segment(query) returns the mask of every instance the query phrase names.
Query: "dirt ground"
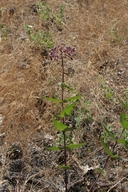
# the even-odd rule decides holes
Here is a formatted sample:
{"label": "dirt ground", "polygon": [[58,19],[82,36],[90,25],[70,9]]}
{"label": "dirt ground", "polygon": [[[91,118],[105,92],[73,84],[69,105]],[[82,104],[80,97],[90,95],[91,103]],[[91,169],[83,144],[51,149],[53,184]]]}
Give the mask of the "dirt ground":
{"label": "dirt ground", "polygon": [[[72,134],[74,143],[85,142],[85,146],[73,151],[68,154],[68,164],[73,168],[69,171],[68,186],[70,192],[79,192],[88,191],[98,174],[97,168],[101,168],[106,161],[107,155],[104,151],[100,141],[100,137],[103,131],[103,125],[110,128],[113,134],[121,132],[120,114],[124,109],[119,100],[128,101],[128,0],[115,0],[111,1],[99,0],[39,0],[0,0],[0,192],[31,192],[64,192],[64,186],[63,171],[58,169],[57,165],[63,163],[63,152],[53,152],[45,150],[45,147],[55,145],[58,139],[57,134],[52,122],[52,114],[58,113],[60,109],[58,105],[53,104],[43,99],[42,96],[56,97],[60,97],[58,85],[61,80],[61,65],[60,61],[50,61],[48,57],[48,48],[40,45],[40,41],[32,40],[27,29],[36,33],[39,31],[46,32],[50,32],[55,46],[63,43],[68,46],[74,47],[77,53],[72,60],[65,59],[65,69],[66,73],[65,77],[66,83],[72,87],[80,94],[82,94],[82,98],[75,110],[73,116],[68,120],[71,126],[76,126],[76,130]],[[110,158],[105,169],[93,191],[98,192],[128,192],[128,153],[127,149],[121,145],[117,145],[115,151],[123,160],[114,160]],[[49,7],[50,13],[50,19],[47,20],[40,16],[40,1]],[[65,5],[64,16],[59,23],[52,16],[58,14],[63,3]],[[114,143],[109,141],[110,146],[113,147]],[[128,142],[128,131],[126,136]]]}

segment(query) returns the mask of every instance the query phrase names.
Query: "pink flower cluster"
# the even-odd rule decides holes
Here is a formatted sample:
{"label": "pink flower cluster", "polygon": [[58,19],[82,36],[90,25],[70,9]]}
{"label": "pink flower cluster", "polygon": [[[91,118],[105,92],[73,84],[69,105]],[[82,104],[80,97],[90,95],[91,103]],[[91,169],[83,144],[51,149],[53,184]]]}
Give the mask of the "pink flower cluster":
{"label": "pink flower cluster", "polygon": [[72,56],[76,55],[75,54],[75,48],[71,48],[70,46],[65,46],[67,45],[63,44],[60,46],[60,45],[55,47],[50,50],[49,55],[49,57],[52,61],[54,59],[55,60],[59,60],[57,59],[69,57],[72,59]]}

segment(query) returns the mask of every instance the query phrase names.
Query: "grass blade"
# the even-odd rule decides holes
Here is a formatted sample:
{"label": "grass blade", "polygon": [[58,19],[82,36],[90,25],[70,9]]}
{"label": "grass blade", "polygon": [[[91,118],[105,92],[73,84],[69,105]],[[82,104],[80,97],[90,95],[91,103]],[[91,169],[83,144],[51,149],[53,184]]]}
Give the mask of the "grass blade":
{"label": "grass blade", "polygon": [[101,137],[100,139],[103,147],[105,151],[110,157],[114,158],[118,158],[118,156],[114,155],[109,149],[104,141],[105,140]]}

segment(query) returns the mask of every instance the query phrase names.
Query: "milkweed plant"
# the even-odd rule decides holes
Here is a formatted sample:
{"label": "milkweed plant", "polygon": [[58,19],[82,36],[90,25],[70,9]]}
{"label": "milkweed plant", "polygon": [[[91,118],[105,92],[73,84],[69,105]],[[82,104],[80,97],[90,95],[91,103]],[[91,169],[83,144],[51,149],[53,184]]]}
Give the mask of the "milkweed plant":
{"label": "milkweed plant", "polygon": [[56,61],[60,60],[61,62],[61,68],[62,70],[60,88],[61,86],[61,98],[58,98],[42,97],[49,101],[53,102],[58,103],[61,105],[61,109],[60,114],[53,117],[53,124],[55,128],[61,135],[61,137],[60,137],[62,141],[60,145],[53,146],[51,147],[47,147],[48,150],[56,151],[60,150],[64,152],[64,165],[58,165],[58,167],[64,170],[64,174],[65,192],[69,191],[68,190],[68,169],[70,169],[70,166],[67,165],[67,151],[73,149],[81,147],[85,145],[85,143],[73,143],[70,137],[70,143],[68,138],[67,140],[69,134],[67,133],[72,131],[76,128],[73,127],[71,128],[67,126],[66,122],[66,118],[70,116],[72,113],[76,104],[79,100],[81,97],[82,96],[77,93],[74,95],[73,93],[73,96],[64,98],[64,92],[66,91],[70,92],[73,90],[70,86],[65,83],[65,76],[64,59],[66,58],[73,59],[73,57],[75,54],[75,49],[69,46],[67,46],[64,44],[52,48],[49,52],[49,56],[50,60],[54,60]]}

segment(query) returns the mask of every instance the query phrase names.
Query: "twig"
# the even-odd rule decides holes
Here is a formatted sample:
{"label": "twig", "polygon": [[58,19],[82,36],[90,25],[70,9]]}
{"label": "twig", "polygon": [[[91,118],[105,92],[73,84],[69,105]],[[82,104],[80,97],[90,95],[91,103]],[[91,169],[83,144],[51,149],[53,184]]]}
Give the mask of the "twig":
{"label": "twig", "polygon": [[109,192],[121,182],[127,177],[124,177],[120,180],[110,188],[107,192]]}

